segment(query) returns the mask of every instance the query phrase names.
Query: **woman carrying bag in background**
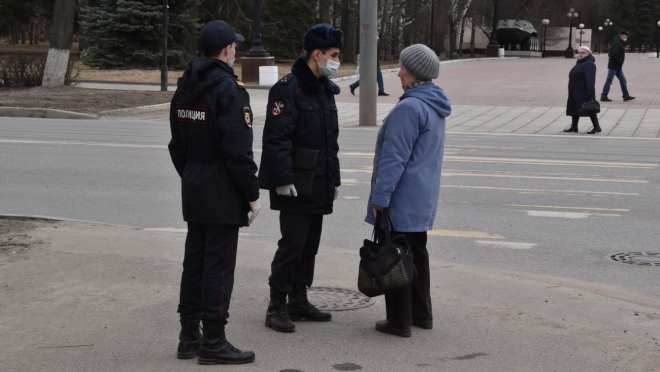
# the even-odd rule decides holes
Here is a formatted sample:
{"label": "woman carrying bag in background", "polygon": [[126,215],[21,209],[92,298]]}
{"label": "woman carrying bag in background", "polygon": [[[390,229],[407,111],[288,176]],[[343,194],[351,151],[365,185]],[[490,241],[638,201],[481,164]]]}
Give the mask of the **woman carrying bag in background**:
{"label": "woman carrying bag in background", "polygon": [[[431,81],[439,76],[440,62],[434,51],[420,43],[404,48],[400,55],[400,70],[399,75],[404,93],[384,121],[378,133],[366,222],[374,225],[377,212],[387,208],[392,224],[391,236],[404,235],[412,253],[416,274],[411,284],[401,291],[385,294],[387,319],[376,322],[376,330],[403,337],[411,337],[411,325],[430,330],[433,323],[431,303],[429,258],[427,248],[427,231],[432,230],[438,204],[445,135],[445,118],[451,114],[451,106],[442,89]],[[386,241],[384,236],[378,236],[380,242]]]}
{"label": "woman carrying bag in background", "polygon": [[595,60],[590,49],[585,46],[578,47],[579,58],[576,64],[569,73],[569,93],[566,116],[572,116],[572,126],[564,131],[565,132],[578,132],[578,123],[581,116],[589,116],[593,125],[593,129],[586,133],[590,134],[601,133],[597,113],[601,110],[595,98],[595,91],[596,69]]}

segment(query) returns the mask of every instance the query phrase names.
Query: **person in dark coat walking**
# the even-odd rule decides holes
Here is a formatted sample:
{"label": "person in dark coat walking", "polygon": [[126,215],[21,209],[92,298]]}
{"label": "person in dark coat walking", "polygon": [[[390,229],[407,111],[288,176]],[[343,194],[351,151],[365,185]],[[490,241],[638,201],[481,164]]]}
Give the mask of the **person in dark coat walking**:
{"label": "person in dark coat walking", "polygon": [[[280,211],[280,228],[282,237],[278,242],[278,247],[271,265],[271,274],[269,278],[270,298],[265,324],[278,332],[295,332],[295,325],[291,322],[300,320],[321,321],[331,321],[331,314],[320,311],[307,300],[307,288],[313,284],[315,258],[320,244],[323,216],[333,212],[333,201],[337,198],[340,179],[338,153],[338,117],[334,96],[340,93],[339,87],[327,78],[339,69],[339,54],[343,44],[343,32],[327,24],[318,24],[309,29],[303,39],[303,48],[306,52],[306,57],[299,57],[292,66],[291,73],[280,80],[270,90],[263,136],[263,148],[259,179],[268,179],[271,209]],[[298,193],[292,167],[292,152],[294,148],[310,149],[318,151],[311,196]]]}
{"label": "person in dark coat walking", "polygon": [[[227,23],[217,20],[206,24],[200,32],[200,46],[205,56],[190,62],[178,83],[171,105],[170,121],[172,138],[168,146],[172,161],[181,179],[182,191],[183,217],[188,226],[178,309],[182,328],[179,336],[178,359],[192,359],[199,353],[199,364],[239,364],[253,362],[256,355],[251,351],[241,351],[228,342],[225,336],[225,329],[234,281],[239,227],[250,225],[260,210],[258,181],[256,175],[257,167],[253,159],[252,112],[247,91],[234,74],[232,66],[235,58],[237,42],[245,41]],[[203,335],[199,334],[200,319],[203,325]]]}
{"label": "person in dark coat walking", "polygon": [[[578,124],[582,107],[584,103],[595,99],[595,89],[596,69],[595,60],[590,49],[584,45],[578,48],[579,58],[575,66],[571,69],[569,76],[569,84],[568,88],[569,92],[566,115],[572,117],[572,123],[570,127],[563,132],[578,132]],[[601,131],[598,120],[597,114],[592,114],[590,117],[594,128],[587,134],[593,134]]]}
{"label": "person in dark coat walking", "polygon": [[608,95],[615,76],[618,78],[623,96],[623,100],[627,101],[636,99],[630,95],[627,88],[627,82],[622,69],[625,59],[625,47],[624,43],[628,40],[629,34],[627,30],[622,30],[619,35],[615,36],[608,55],[609,56],[608,69],[608,75],[601,94],[601,101],[606,102],[611,102],[612,100],[608,98]]}

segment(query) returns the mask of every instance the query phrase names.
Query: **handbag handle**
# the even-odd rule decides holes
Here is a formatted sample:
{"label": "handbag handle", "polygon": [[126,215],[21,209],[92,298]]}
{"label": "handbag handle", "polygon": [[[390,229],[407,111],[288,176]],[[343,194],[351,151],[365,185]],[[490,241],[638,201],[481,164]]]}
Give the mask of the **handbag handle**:
{"label": "handbag handle", "polygon": [[388,208],[383,208],[383,211],[377,211],[375,224],[374,225],[373,238],[374,242],[377,236],[376,232],[378,228],[382,230],[381,225],[382,218],[386,218],[386,222],[384,230],[387,244],[391,244],[391,230],[393,227],[389,214]]}

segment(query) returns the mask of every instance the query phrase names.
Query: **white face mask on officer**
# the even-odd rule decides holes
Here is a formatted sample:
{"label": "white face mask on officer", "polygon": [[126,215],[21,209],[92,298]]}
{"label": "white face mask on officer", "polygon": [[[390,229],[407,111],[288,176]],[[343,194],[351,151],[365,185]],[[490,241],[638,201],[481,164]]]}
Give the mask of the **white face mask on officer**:
{"label": "white face mask on officer", "polygon": [[331,60],[326,57],[321,52],[321,55],[325,58],[327,62],[326,66],[321,65],[317,61],[319,69],[319,74],[322,76],[328,77],[336,73],[340,66],[340,63],[333,60]]}
{"label": "white face mask on officer", "polygon": [[234,67],[233,66],[235,62],[235,57],[236,53],[235,50],[235,46],[231,45],[230,45],[234,52],[234,54],[232,58],[230,60],[228,52],[227,54],[228,61],[227,63],[230,67]]}

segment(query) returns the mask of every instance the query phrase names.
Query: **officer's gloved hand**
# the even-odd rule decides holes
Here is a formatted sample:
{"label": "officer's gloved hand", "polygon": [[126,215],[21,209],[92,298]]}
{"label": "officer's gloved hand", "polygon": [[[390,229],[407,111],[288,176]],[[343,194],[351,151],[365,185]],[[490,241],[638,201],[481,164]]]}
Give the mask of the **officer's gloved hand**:
{"label": "officer's gloved hand", "polygon": [[259,200],[254,201],[250,202],[249,203],[252,215],[251,216],[248,222],[248,225],[251,225],[254,220],[255,220],[261,209],[261,206]]}
{"label": "officer's gloved hand", "polygon": [[338,192],[338,187],[335,187],[334,199],[337,199],[338,198],[339,190]]}
{"label": "officer's gloved hand", "polygon": [[294,185],[292,184],[288,184],[290,185],[281,186],[276,188],[276,191],[278,195],[286,196],[290,196],[297,197],[297,192]]}

